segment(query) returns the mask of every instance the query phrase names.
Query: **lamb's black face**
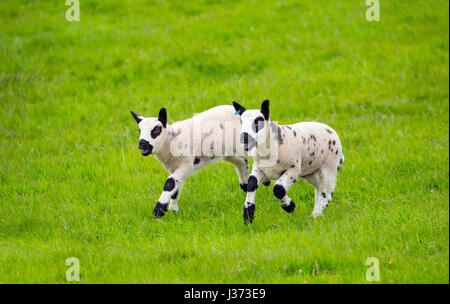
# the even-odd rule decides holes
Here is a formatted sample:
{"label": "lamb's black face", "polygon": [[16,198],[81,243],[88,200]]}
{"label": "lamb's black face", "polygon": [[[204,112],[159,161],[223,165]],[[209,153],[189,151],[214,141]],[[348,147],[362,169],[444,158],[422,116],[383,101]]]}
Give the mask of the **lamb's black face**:
{"label": "lamb's black face", "polygon": [[136,114],[132,112],[131,113],[135,119],[138,124],[139,128],[139,148],[143,156],[147,156],[153,153],[156,153],[162,150],[166,138],[166,124],[167,120],[166,111],[163,107],[160,111],[158,118],[145,118]]}

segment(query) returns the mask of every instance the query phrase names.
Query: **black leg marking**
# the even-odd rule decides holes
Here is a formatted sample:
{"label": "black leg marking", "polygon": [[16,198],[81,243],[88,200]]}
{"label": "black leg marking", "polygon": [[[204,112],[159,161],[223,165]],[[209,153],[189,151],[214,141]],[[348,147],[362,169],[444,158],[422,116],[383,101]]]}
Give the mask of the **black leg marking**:
{"label": "black leg marking", "polygon": [[171,199],[177,199],[178,193],[178,189],[171,197]]}
{"label": "black leg marking", "polygon": [[156,218],[160,218],[164,216],[167,211],[168,207],[168,204],[162,204],[159,202],[158,201],[153,211],[153,214]]}
{"label": "black leg marking", "polygon": [[281,199],[286,195],[286,191],[284,187],[282,185],[276,184],[273,189],[273,192],[275,196],[279,199]]}
{"label": "black leg marking", "polygon": [[195,158],[193,164],[196,165],[199,163],[200,163],[200,158],[196,157]]}
{"label": "black leg marking", "polygon": [[246,184],[240,184],[240,188],[245,192],[247,192],[248,185]]}
{"label": "black leg marking", "polygon": [[283,210],[284,210],[289,213],[295,212],[294,211],[296,206],[294,202],[291,200],[289,205],[287,206],[282,205]]}
{"label": "black leg marking", "polygon": [[167,179],[163,190],[166,191],[172,191],[174,189],[175,185],[175,180],[171,177]]}
{"label": "black leg marking", "polygon": [[252,192],[256,190],[258,187],[258,181],[256,177],[252,175],[249,177],[247,189],[248,192]]}
{"label": "black leg marking", "polygon": [[326,198],[326,195],[323,191],[321,194],[323,197],[324,198]]}
{"label": "black leg marking", "polygon": [[244,207],[244,215],[243,213],[244,223],[247,225],[253,221],[254,217],[255,208],[255,204],[249,204],[249,206],[248,207]]}
{"label": "black leg marking", "polygon": [[262,182],[263,185],[267,187],[268,186],[270,185],[271,181],[270,180],[266,180]]}

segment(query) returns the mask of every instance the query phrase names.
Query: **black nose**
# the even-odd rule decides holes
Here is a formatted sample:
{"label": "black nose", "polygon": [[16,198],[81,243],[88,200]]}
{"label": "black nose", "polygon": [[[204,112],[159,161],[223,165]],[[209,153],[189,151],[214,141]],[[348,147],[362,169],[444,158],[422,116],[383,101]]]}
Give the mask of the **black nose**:
{"label": "black nose", "polygon": [[150,145],[148,141],[144,139],[140,139],[139,144],[139,149],[145,149],[149,148]]}
{"label": "black nose", "polygon": [[245,133],[241,133],[240,140],[241,143],[246,144],[248,143],[248,137],[249,137],[248,133],[244,132]]}

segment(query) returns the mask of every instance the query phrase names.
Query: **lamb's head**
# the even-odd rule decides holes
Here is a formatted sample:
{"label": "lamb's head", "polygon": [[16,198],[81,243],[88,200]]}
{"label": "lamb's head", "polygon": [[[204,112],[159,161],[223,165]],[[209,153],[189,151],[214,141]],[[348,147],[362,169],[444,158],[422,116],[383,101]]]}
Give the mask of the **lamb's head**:
{"label": "lamb's head", "polygon": [[152,117],[146,118],[131,111],[130,112],[137,123],[139,127],[139,148],[143,156],[147,156],[153,153],[157,153],[161,151],[166,141],[168,135],[167,128],[167,112],[165,108],[161,108],[158,117]]}
{"label": "lamb's head", "polygon": [[265,100],[261,105],[261,110],[248,110],[244,107],[237,103],[238,102],[233,101],[233,105],[236,111],[236,114],[240,114],[241,122],[240,141],[244,146],[244,151],[250,151],[256,147],[257,145],[265,143],[267,139],[267,133],[266,131],[269,125],[269,100]]}

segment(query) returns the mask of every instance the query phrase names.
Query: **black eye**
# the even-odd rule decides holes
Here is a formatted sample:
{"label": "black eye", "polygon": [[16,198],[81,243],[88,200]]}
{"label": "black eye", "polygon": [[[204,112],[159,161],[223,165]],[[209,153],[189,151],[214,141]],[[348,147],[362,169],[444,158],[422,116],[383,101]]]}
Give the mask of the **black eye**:
{"label": "black eye", "polygon": [[160,135],[162,128],[160,126],[156,126],[156,128],[155,126],[151,132],[151,137],[154,138],[155,138]]}
{"label": "black eye", "polygon": [[255,133],[262,129],[263,127],[264,129],[264,118],[260,117],[258,117],[254,120],[254,124],[253,122],[252,128]]}

